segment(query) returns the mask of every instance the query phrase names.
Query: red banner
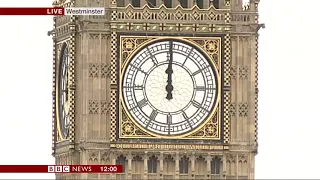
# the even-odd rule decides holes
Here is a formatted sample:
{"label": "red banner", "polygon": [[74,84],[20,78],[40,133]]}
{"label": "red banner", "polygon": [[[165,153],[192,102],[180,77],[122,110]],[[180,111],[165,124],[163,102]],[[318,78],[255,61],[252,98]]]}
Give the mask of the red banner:
{"label": "red banner", "polygon": [[0,173],[122,173],[122,166],[120,165],[0,165]]}
{"label": "red banner", "polygon": [[64,8],[11,8],[7,7],[9,8],[0,8],[0,15],[64,15]]}

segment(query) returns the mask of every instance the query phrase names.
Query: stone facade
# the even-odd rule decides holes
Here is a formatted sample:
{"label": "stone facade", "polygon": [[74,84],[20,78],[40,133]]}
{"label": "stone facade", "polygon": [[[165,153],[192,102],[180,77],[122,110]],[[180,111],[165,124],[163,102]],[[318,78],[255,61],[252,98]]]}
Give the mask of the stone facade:
{"label": "stone facade", "polygon": [[[94,0],[57,0],[52,4],[57,7],[106,7],[106,16],[62,16],[54,17],[54,25],[52,33],[54,43],[53,52],[53,155],[56,159],[56,164],[124,164],[125,173],[119,174],[57,174],[57,179],[75,179],[79,178],[90,179],[209,179],[254,179],[255,156],[257,152],[257,144],[258,58],[258,8],[259,0],[252,0],[244,7],[241,0],[186,1],[183,5],[177,0],[167,1],[155,0],[154,8],[150,8],[145,0]],[[159,142],[132,140],[122,140],[118,138],[117,118],[118,86],[119,37],[120,33],[139,34],[149,38],[153,35],[174,36],[190,35],[194,37],[223,36],[223,76],[222,110],[221,141],[210,141],[188,140]],[[68,46],[70,59],[69,74],[69,103],[70,121],[68,137],[63,137],[60,132],[57,117],[57,83],[58,77],[57,70],[59,65],[62,46]],[[171,3],[172,8],[168,8],[162,4]]]}

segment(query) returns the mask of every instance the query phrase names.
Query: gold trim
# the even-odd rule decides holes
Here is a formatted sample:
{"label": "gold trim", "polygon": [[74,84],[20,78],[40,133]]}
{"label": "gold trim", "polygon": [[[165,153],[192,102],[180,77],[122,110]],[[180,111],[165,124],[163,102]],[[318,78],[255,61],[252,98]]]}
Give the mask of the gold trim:
{"label": "gold trim", "polygon": [[[120,98],[120,102],[118,106],[119,110],[119,120],[118,127],[119,137],[124,139],[131,138],[151,138],[174,139],[178,138],[183,139],[208,139],[215,140],[213,139],[220,140],[221,138],[221,119],[222,118],[218,117],[218,138],[192,137],[188,137],[194,134],[202,128],[213,118],[216,113],[221,102],[221,60],[221,37],[211,37],[211,39],[219,39],[219,58],[220,62],[219,65],[220,67],[218,71],[217,66],[212,58],[208,53],[204,51],[203,47],[202,47],[194,41],[190,40],[202,40],[210,38],[208,37],[187,37],[153,36],[148,37],[144,36],[120,36],[120,52],[123,52],[122,43],[121,43],[124,38],[149,38],[149,41],[145,41],[138,46],[127,56],[123,66],[121,61],[122,59],[122,53],[120,53],[120,66],[119,92]],[[124,70],[128,65],[133,56],[137,52],[139,52],[144,45],[160,40],[166,40],[168,39],[174,39],[191,44],[196,47],[198,47],[199,51],[203,53],[207,57],[209,61],[213,66],[213,70],[217,73],[217,96],[216,103],[214,106],[213,110],[205,121],[200,125],[196,128],[185,134],[176,136],[165,136],[156,134],[146,129],[136,122],[129,112],[126,106],[121,105],[124,104],[122,92],[122,83],[124,75]],[[133,123],[142,131],[147,134],[152,136],[129,136],[121,137],[122,123],[121,125],[122,117],[122,108],[126,114]]]}
{"label": "gold trim", "polygon": [[[67,44],[65,46],[65,48],[68,48],[68,52],[69,54],[69,45],[68,40],[61,42],[62,45],[58,55],[56,67],[57,67],[56,76],[56,112],[57,130],[58,133],[57,142],[61,142],[69,139],[67,138],[66,138],[62,135],[60,123],[60,119],[59,112],[60,112],[59,107],[59,92],[60,92],[59,88],[59,84],[60,80],[59,81],[60,73],[60,66],[61,56],[63,45],[63,44]],[[68,106],[70,106],[70,98],[68,98]],[[68,77],[70,74],[68,71]],[[70,58],[70,56],[68,53],[69,58]],[[69,71],[69,67],[68,70]],[[68,78],[69,81],[69,77]],[[68,94],[70,94],[69,92]]]}
{"label": "gold trim", "polygon": [[152,143],[146,144],[138,144],[116,143],[114,144],[110,144],[111,149],[112,148],[123,149],[164,149],[172,149],[176,150],[180,149],[195,150],[228,150],[230,146],[218,145],[199,144],[193,144],[195,145],[189,144],[156,144]]}

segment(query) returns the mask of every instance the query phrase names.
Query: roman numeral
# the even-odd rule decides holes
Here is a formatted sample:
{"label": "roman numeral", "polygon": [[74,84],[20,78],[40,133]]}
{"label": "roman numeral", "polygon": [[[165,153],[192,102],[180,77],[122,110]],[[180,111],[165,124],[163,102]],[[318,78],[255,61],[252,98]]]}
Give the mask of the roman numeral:
{"label": "roman numeral", "polygon": [[201,108],[201,104],[198,102],[194,100],[193,99],[192,104],[197,108]]}
{"label": "roman numeral", "polygon": [[134,90],[143,90],[144,87],[141,85],[135,85],[134,88]]}
{"label": "roman numeral", "polygon": [[170,124],[168,125],[172,124],[172,117],[169,113],[169,115],[167,115],[167,124]]}
{"label": "roman numeral", "polygon": [[191,54],[193,50],[193,48],[192,48],[186,57],[182,65],[184,65]]}
{"label": "roman numeral", "polygon": [[198,74],[204,70],[210,67],[208,66],[207,66],[203,68],[198,70],[193,73],[192,72],[192,76],[194,76]]}
{"label": "roman numeral", "polygon": [[185,119],[190,127],[192,127],[188,116],[187,115],[184,111],[182,111],[182,115]]}
{"label": "roman numeral", "polygon": [[182,115],[185,119],[188,119],[188,116],[187,115],[183,110]]}
{"label": "roman numeral", "polygon": [[147,105],[147,100],[145,99],[140,100],[137,104],[139,105],[137,106],[141,108]]}
{"label": "roman numeral", "polygon": [[139,71],[146,75],[147,75],[147,72],[143,71],[141,68],[134,66],[136,65],[130,64],[130,66]]}
{"label": "roman numeral", "polygon": [[158,113],[158,111],[154,110],[153,110],[150,116],[151,121],[152,120],[156,120],[155,119]]}
{"label": "roman numeral", "polygon": [[197,86],[194,88],[198,91],[203,91],[210,90],[214,90],[217,88],[212,87],[198,86]]}
{"label": "roman numeral", "polygon": [[135,90],[143,90],[144,87],[141,85],[135,85],[133,86],[123,86],[124,89],[128,89],[133,88]]}
{"label": "roman numeral", "polygon": [[156,64],[157,66],[158,62],[157,59],[155,57],[151,52],[149,48],[147,48],[148,53],[149,52],[151,59],[155,66]]}

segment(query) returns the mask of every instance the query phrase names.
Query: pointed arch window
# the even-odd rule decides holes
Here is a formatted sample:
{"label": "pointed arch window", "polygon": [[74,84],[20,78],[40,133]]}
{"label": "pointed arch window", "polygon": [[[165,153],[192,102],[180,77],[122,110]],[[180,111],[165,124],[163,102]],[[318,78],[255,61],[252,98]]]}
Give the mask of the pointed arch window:
{"label": "pointed arch window", "polygon": [[202,9],[204,8],[204,4],[203,0],[196,0],[196,3],[199,8]]}
{"label": "pointed arch window", "polygon": [[180,0],[180,5],[184,8],[188,8],[188,0]]}
{"label": "pointed arch window", "polygon": [[206,174],[207,168],[207,163],[204,157],[200,156],[197,158],[196,157],[195,165],[195,169],[198,174]]}
{"label": "pointed arch window", "polygon": [[179,162],[179,170],[180,174],[188,174],[189,164],[189,158],[188,158],[185,156],[181,158]]}
{"label": "pointed arch window", "polygon": [[211,161],[211,174],[220,174],[221,170],[221,159],[218,157],[214,157]]}
{"label": "pointed arch window", "polygon": [[148,165],[148,173],[157,173],[157,157],[153,156],[151,156],[148,161],[147,163]]}
{"label": "pointed arch window", "polygon": [[170,155],[166,155],[168,156],[165,156],[163,163],[164,169],[163,167],[164,172],[166,172],[170,174],[174,174],[175,172],[175,163],[174,158]]}
{"label": "pointed arch window", "polygon": [[120,7],[124,7],[125,5],[125,0],[117,0],[117,6]]}
{"label": "pointed arch window", "polygon": [[117,157],[116,162],[117,165],[122,165],[123,172],[125,172],[126,164],[126,157],[125,157],[122,155],[121,155]]}
{"label": "pointed arch window", "polygon": [[135,7],[140,7],[141,5],[140,4],[140,0],[131,0],[132,2],[132,6]]}
{"label": "pointed arch window", "polygon": [[136,155],[136,156],[133,157],[132,162],[132,173],[143,173],[144,162],[141,156]]}
{"label": "pointed arch window", "polygon": [[147,0],[148,6],[152,8],[158,7],[157,6],[157,0]]}
{"label": "pointed arch window", "polygon": [[221,0],[213,0],[213,6],[217,9],[221,8],[220,7],[219,1]]}
{"label": "pointed arch window", "polygon": [[172,8],[172,0],[163,0],[164,5],[168,8]]}

